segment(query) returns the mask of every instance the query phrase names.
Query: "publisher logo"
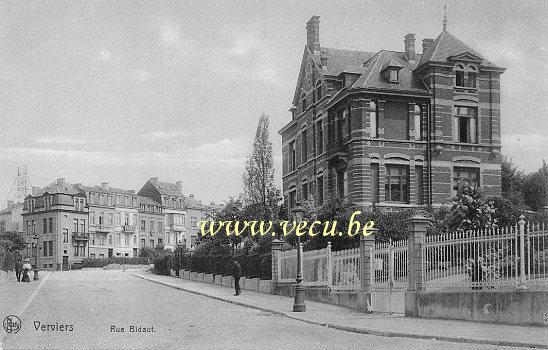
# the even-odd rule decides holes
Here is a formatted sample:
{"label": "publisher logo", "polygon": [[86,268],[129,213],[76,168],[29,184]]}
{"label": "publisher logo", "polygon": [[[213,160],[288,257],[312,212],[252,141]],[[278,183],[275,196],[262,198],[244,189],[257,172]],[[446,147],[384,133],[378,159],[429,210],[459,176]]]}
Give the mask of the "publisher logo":
{"label": "publisher logo", "polygon": [[10,315],[6,317],[5,317],[3,321],[3,326],[4,330],[8,333],[17,333],[21,328],[21,321],[18,316]]}

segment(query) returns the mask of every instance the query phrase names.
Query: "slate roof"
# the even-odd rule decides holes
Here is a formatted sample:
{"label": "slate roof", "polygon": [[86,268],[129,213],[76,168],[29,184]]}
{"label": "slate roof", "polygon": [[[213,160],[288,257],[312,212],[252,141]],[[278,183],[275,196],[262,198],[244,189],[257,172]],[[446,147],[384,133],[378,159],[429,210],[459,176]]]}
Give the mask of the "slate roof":
{"label": "slate roof", "polygon": [[[423,93],[428,91],[424,85],[413,73],[419,58],[411,64],[404,56],[404,53],[391,51],[381,50],[365,64],[365,71],[355,82],[352,86],[354,88],[367,88],[383,90],[404,91],[410,91]],[[399,79],[398,83],[389,83],[380,72],[388,65],[394,65],[401,68],[399,71]]]}
{"label": "slate roof", "polygon": [[83,194],[77,187],[72,184],[65,181],[62,187],[56,180],[45,187],[39,190],[34,197],[41,196],[45,193],[54,194],[63,194],[72,195]]}
{"label": "slate roof", "polygon": [[178,196],[182,197],[184,196],[182,193],[175,184],[165,182],[161,182],[159,181],[157,182],[152,182],[152,183],[159,192],[159,193],[163,195]]}
{"label": "slate roof", "polygon": [[104,188],[100,186],[91,186],[79,185],[81,186],[77,186],[85,191],[89,191],[97,193],[112,194],[121,194],[134,195],[136,191],[132,190],[126,190],[112,187]]}
{"label": "slate roof", "polygon": [[355,50],[348,50],[336,49],[321,47],[320,49],[321,55],[319,56],[327,58],[327,69],[325,70],[325,74],[337,76],[346,69],[350,67],[361,67],[363,64],[365,62],[374,55],[374,53]]}
{"label": "slate roof", "polygon": [[203,205],[197,200],[193,197],[186,197],[185,200],[185,207],[195,209],[202,209],[203,207]]}
{"label": "slate roof", "polygon": [[467,52],[469,52],[479,57],[483,60],[481,65],[496,67],[496,65],[486,59],[476,51],[465,44],[446,30],[443,30],[442,32],[434,41],[422,56],[419,62],[418,66],[430,61],[439,62],[447,62],[448,57]]}

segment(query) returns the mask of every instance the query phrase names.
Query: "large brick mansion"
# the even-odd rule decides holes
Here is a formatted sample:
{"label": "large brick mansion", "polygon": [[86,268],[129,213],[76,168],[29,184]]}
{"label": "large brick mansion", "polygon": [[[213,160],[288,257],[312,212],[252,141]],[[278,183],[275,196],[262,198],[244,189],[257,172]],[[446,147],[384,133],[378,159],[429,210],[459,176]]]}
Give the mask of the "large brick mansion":
{"label": "large brick mansion", "polygon": [[291,109],[292,120],[280,130],[283,149],[283,191],[289,208],[312,195],[319,206],[330,196],[344,197],[362,207],[415,207],[423,205],[439,206],[448,201],[455,193],[459,181],[481,187],[489,195],[500,195],[500,76],[505,69],[497,66],[448,32],[445,26],[437,39],[422,39],[422,53],[417,52],[414,33],[405,34],[403,52],[382,50],[375,53],[327,48],[320,46],[319,17],[314,15],[307,23],[307,39]]}

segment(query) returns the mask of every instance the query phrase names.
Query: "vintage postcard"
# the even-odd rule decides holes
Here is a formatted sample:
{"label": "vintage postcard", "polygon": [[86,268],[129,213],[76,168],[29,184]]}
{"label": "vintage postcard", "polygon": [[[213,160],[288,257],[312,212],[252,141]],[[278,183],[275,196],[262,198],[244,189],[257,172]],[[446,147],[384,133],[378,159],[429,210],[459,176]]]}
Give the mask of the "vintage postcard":
{"label": "vintage postcard", "polygon": [[543,80],[548,75],[548,1],[438,0],[170,1],[4,1],[0,2],[0,322],[0,349],[479,349],[548,348],[548,83]]}

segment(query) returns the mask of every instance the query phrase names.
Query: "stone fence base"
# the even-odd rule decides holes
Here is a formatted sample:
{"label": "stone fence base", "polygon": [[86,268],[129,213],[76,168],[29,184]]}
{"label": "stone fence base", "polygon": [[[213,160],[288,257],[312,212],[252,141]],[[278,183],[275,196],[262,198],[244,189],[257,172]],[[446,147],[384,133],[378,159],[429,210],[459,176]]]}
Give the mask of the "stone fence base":
{"label": "stone fence base", "polygon": [[460,291],[456,292],[446,291],[432,291],[406,292],[406,316],[429,318],[467,320],[473,321],[523,325],[548,326],[548,291],[532,291],[526,290],[504,291],[478,290],[474,291]]}
{"label": "stone fence base", "polygon": [[[370,312],[370,294],[353,290],[349,291],[333,291],[328,287],[306,286],[305,292],[305,296],[307,300],[343,306],[354,309],[366,312]],[[271,294],[283,295],[294,297],[294,282],[288,283],[275,283],[270,280],[261,280],[258,278],[252,278],[242,277],[240,280],[240,285],[243,290],[248,290]],[[232,276],[227,276],[199,273],[183,270],[179,270],[179,277],[185,279],[197,281],[230,287],[234,287],[234,281]]]}
{"label": "stone fence base", "polygon": [[[230,287],[234,287],[234,281],[232,276],[226,276],[209,274],[192,272],[184,270],[179,270],[179,278],[214,284]],[[269,280],[261,280],[258,278],[251,278],[242,277],[240,280],[240,287],[245,290],[249,290],[261,292],[266,293],[274,293],[273,283]]]}
{"label": "stone fence base", "polygon": [[[305,286],[305,299],[317,302],[342,306],[358,310],[364,312],[370,312],[370,294],[366,292],[362,292],[355,290],[331,290],[331,288],[326,286]],[[286,282],[284,283],[279,283],[273,287],[273,294],[295,297],[295,282]]]}

